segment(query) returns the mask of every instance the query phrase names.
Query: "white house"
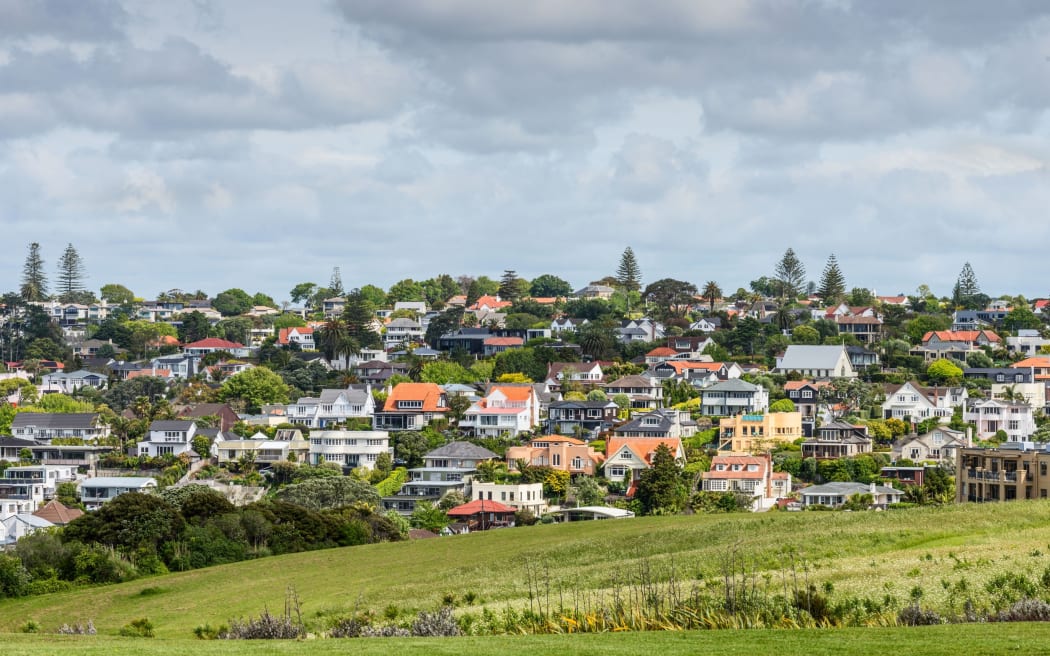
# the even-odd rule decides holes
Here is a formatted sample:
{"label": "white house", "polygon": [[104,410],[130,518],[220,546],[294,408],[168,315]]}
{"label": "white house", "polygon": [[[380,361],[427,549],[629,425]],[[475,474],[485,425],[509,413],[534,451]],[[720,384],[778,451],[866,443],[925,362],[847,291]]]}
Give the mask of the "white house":
{"label": "white house", "polygon": [[923,387],[914,382],[908,382],[899,386],[886,388],[886,401],[882,405],[883,419],[895,418],[905,421],[919,422],[934,417],[940,418],[940,423],[948,423],[952,416],[954,409],[963,406],[969,397],[965,387]]}
{"label": "white house", "polygon": [[223,351],[228,352],[235,357],[249,357],[252,351],[247,347],[240,343],[212,337],[187,344],[183,346],[183,352],[187,355],[201,356],[218,351]]}
{"label": "white house", "polygon": [[392,453],[388,432],[376,430],[367,431],[321,430],[311,432],[309,442],[309,462],[315,465],[325,462],[333,462],[348,468],[364,467],[373,470],[378,456],[383,453]]}
{"label": "white house", "polygon": [[738,379],[732,379],[717,383],[705,388],[702,393],[702,400],[701,411],[704,416],[727,416],[739,414],[755,414],[762,413],[769,407],[769,394],[765,387]]}
{"label": "white house", "polygon": [[890,486],[883,486],[873,483],[869,485],[853,482],[834,482],[805,488],[800,492],[802,507],[819,505],[833,507],[841,506],[853,496],[870,494],[872,498],[872,506],[878,508],[884,508],[888,505],[900,502],[903,492]]}
{"label": "white house", "polygon": [[0,545],[11,545],[15,543],[21,538],[38,530],[51,528],[55,526],[52,522],[29,513],[23,513],[10,516],[0,520]]}
{"label": "white house", "polygon": [[41,379],[40,391],[45,394],[54,392],[70,394],[84,387],[91,387],[101,391],[106,385],[107,377],[94,372],[83,370],[71,373],[57,372],[44,375]]}
{"label": "white house", "polygon": [[100,422],[98,413],[46,413],[24,412],[16,414],[12,421],[11,432],[14,438],[34,440],[47,444],[54,438],[80,438],[86,442],[107,437],[109,433],[109,426]]}
{"label": "white house", "polygon": [[97,477],[84,480],[80,486],[80,495],[86,509],[90,511],[98,509],[103,504],[124,493],[132,492],[147,493],[157,488],[157,483],[155,479],[150,477]]}
{"label": "white house", "polygon": [[548,508],[543,495],[543,483],[525,483],[507,484],[489,483],[475,481],[472,485],[472,497],[476,500],[496,501],[512,507],[518,510],[529,510],[537,517],[546,513]]}
{"label": "white house", "polygon": [[774,472],[771,458],[768,452],[763,455],[719,455],[712,458],[710,470],[701,474],[701,486],[704,491],[745,493],[753,499],[752,510],[767,510],[780,498],[787,498],[791,492],[791,475],[785,472]]}
{"label": "white house", "polygon": [[846,378],[855,378],[857,374],[850,361],[845,346],[839,345],[789,345],[783,355],[777,356],[775,372],[784,374],[795,372],[811,379]]}
{"label": "white house", "polygon": [[296,403],[288,405],[286,411],[288,422],[307,426],[311,428],[323,428],[333,424],[342,423],[351,418],[370,419],[376,410],[371,385],[360,385],[342,389],[323,389],[319,397],[300,397]]}
{"label": "white house", "polygon": [[30,465],[10,467],[3,471],[3,476],[0,480],[0,496],[4,495],[4,490],[24,486],[27,493],[38,505],[55,496],[59,483],[76,481],[77,475],[77,467],[69,465]]}
{"label": "white house", "polygon": [[666,445],[677,460],[685,460],[681,439],[676,437],[660,438],[614,437],[607,440],[607,457],[605,467],[605,477],[611,481],[629,483],[628,496],[633,496],[634,485],[640,477],[642,472],[650,468],[653,456],[660,445]]}
{"label": "white house", "polygon": [[192,421],[172,420],[155,420],[149,427],[146,440],[138,442],[138,454],[142,456],[153,457],[165,455],[178,455],[191,451],[193,447],[192,442],[197,430],[196,423]]}
{"label": "white house", "polygon": [[506,433],[515,436],[539,425],[539,402],[536,391],[532,385],[496,385],[491,387],[483,398],[472,404],[459,424],[460,428],[477,436],[488,437],[497,437]]}
{"label": "white house", "polygon": [[975,400],[967,404],[963,417],[964,421],[974,423],[977,428],[976,438],[983,440],[991,439],[1000,430],[1006,432],[1008,441],[1026,441],[1036,430],[1032,407],[1024,403],[1010,402],[993,399]]}
{"label": "white house", "polygon": [[954,467],[959,449],[972,447],[972,440],[967,433],[942,427],[937,427],[922,435],[905,435],[892,446],[892,458],[894,462],[901,459],[907,459],[916,463],[920,463],[933,461]]}
{"label": "white house", "polygon": [[239,462],[242,457],[249,456],[257,466],[283,461],[298,462],[306,462],[310,447],[309,443],[303,438],[301,431],[294,429],[283,429],[278,431],[274,439],[270,439],[264,434],[260,432],[247,439],[231,439],[221,433],[217,435],[211,447],[211,454],[222,464],[226,465]]}
{"label": "white house", "polygon": [[404,317],[391,320],[386,326],[383,337],[385,347],[389,349],[405,343],[418,343],[424,341],[425,331],[420,322],[410,319]]}

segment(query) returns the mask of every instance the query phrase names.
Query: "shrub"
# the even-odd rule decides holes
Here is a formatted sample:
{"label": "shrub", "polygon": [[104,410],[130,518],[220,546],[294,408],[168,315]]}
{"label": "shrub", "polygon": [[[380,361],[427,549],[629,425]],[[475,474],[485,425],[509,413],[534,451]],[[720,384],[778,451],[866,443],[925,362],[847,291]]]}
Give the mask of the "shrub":
{"label": "shrub", "polygon": [[137,637],[150,638],[154,637],[154,626],[148,618],[143,617],[135,620],[124,626],[120,629],[119,634],[125,637]]}
{"label": "shrub", "polygon": [[429,613],[421,610],[412,625],[411,635],[418,637],[455,637],[460,635],[459,627],[453,615],[451,606],[447,605],[435,612]]}
{"label": "shrub", "polygon": [[246,620],[231,620],[229,628],[218,635],[219,639],[297,639],[305,635],[304,628],[288,615],[273,615],[265,608],[263,612],[258,618],[250,618]]}
{"label": "shrub", "polygon": [[228,627],[224,625],[217,627],[213,627],[209,624],[205,624],[194,627],[194,634],[198,639],[205,640],[214,640],[219,638],[221,634],[228,632]]}
{"label": "shrub", "polygon": [[21,633],[39,633],[41,629],[41,625],[37,622],[35,620],[29,619],[18,628]]}
{"label": "shrub", "polygon": [[897,620],[899,624],[907,626],[924,626],[941,624],[942,620],[939,614],[931,610],[925,610],[917,605],[911,605],[902,609],[898,614]]}
{"label": "shrub", "polygon": [[57,633],[69,635],[96,635],[96,630],[92,620],[88,620],[87,624],[85,625],[78,622],[72,625],[68,624],[64,624],[58,628]]}
{"label": "shrub", "polygon": [[392,472],[383,480],[377,483],[375,487],[379,496],[384,497],[392,496],[398,493],[408,478],[407,470],[403,467],[399,467]]}
{"label": "shrub", "polygon": [[1033,622],[1037,621],[1041,622],[1050,621],[1050,604],[1040,599],[1026,598],[1018,601],[1009,607],[993,616],[994,621],[1003,622]]}

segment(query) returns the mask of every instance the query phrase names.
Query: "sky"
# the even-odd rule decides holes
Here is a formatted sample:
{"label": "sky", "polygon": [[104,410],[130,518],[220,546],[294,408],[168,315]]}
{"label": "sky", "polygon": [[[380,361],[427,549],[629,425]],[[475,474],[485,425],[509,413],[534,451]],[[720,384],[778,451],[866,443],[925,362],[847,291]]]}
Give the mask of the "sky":
{"label": "sky", "polygon": [[67,243],[73,243],[86,265],[89,289],[120,282],[147,299],[166,289],[262,291],[283,302],[300,281],[326,284],[335,265],[347,287],[439,275],[557,274],[578,287],[615,272],[623,248],[633,247],[646,283],[668,276],[702,285],[712,279],[729,292],[772,270],[787,247],[794,247],[814,281],[834,252],[849,286],[873,288],[879,294],[912,293],[922,283],[947,296],[964,262],[970,261],[986,294],[1050,294],[1042,274],[1050,235],[1050,5],[1042,0],[712,1],[539,0],[501,4],[490,0],[158,1],[0,0],[0,228],[6,248],[0,262],[0,290],[16,290],[29,243],[38,241],[51,276]]}

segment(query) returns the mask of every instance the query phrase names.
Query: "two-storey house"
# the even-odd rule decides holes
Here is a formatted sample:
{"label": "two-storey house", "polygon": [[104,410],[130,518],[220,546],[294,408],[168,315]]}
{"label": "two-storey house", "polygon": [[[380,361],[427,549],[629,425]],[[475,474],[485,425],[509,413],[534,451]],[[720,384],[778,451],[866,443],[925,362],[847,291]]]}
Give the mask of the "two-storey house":
{"label": "two-storey house", "polygon": [[608,429],[616,422],[619,408],[613,401],[557,401],[549,404],[546,432],[586,437],[596,432]]}
{"label": "two-storey house", "polygon": [[660,445],[666,445],[676,460],[684,461],[684,452],[680,438],[643,438],[631,437],[627,438],[613,437],[607,441],[605,476],[609,481],[627,483],[627,497],[633,496],[639,479],[644,471],[651,468],[653,456]]}
{"label": "two-storey house", "polygon": [[363,467],[374,470],[378,456],[383,453],[393,453],[389,441],[389,433],[385,431],[320,430],[311,432],[309,442],[309,460],[311,464],[316,465],[326,462],[334,462],[348,469]]}
{"label": "two-storey house", "polygon": [[390,391],[382,409],[376,411],[373,417],[373,429],[378,430],[393,430],[397,431],[420,430],[435,419],[444,418],[449,410],[445,392],[435,383],[400,383]]}
{"label": "two-storey house", "polygon": [[597,452],[583,440],[559,435],[548,435],[534,439],[524,446],[513,446],[508,448],[506,455],[509,471],[517,471],[519,462],[524,462],[526,466],[547,466],[568,472],[572,475],[582,475],[593,476],[605,458],[604,454]]}
{"label": "two-storey house", "polygon": [[469,498],[471,494],[470,484],[480,462],[498,459],[498,455],[488,450],[468,442],[456,441],[445,445],[424,455],[424,467],[409,469],[409,479],[396,496],[382,498],[383,509],[396,511],[400,514],[407,516],[411,514],[420,501],[438,502],[444,495],[451,491],[459,491]]}
{"label": "two-storey house", "polygon": [[963,407],[969,396],[965,387],[924,387],[914,382],[908,382],[901,385],[887,385],[885,389],[886,399],[882,405],[883,419],[895,418],[908,422],[917,423],[930,418],[937,417],[941,423],[949,423],[955,408]]}
{"label": "two-storey house", "polygon": [[872,452],[873,442],[868,435],[866,426],[857,426],[838,420],[821,426],[815,430],[815,436],[804,441],[801,446],[803,458],[815,458],[819,460],[851,457]]}
{"label": "two-storey house", "polygon": [[514,436],[538,426],[540,421],[539,399],[532,385],[494,385],[488,389],[485,396],[472,404],[459,424],[460,429],[477,436],[486,437],[496,437],[506,434]]}
{"label": "two-storey house", "polygon": [[753,499],[752,511],[768,510],[778,499],[788,497],[792,490],[791,475],[785,472],[774,472],[770,455],[766,453],[758,456],[742,455],[717,455],[712,458],[710,470],[701,474],[701,487],[702,491],[721,492],[731,492],[747,495]]}
{"label": "two-storey house", "polygon": [[81,500],[88,511],[93,511],[120,495],[131,492],[144,493],[149,493],[157,488],[157,481],[150,477],[97,477],[84,480],[79,487]]}
{"label": "two-storey house", "polygon": [[983,440],[991,439],[1000,431],[1005,432],[1010,441],[1023,441],[1030,437],[1036,429],[1032,407],[1024,403],[993,399],[975,400],[971,399],[967,404],[963,416],[964,421],[975,424],[977,438]]}
{"label": "two-storey house", "polygon": [[893,461],[905,459],[918,463],[934,462],[954,468],[957,455],[960,449],[973,447],[972,440],[967,432],[953,430],[942,426],[933,429],[922,435],[905,435],[893,444],[891,454]]}
{"label": "two-storey house", "polygon": [[356,386],[352,385],[346,389],[323,389],[318,397],[300,397],[295,403],[287,405],[286,414],[289,423],[304,425],[311,428],[321,428],[344,423],[349,419],[371,419],[375,412],[375,403],[370,384]]}
{"label": "two-storey house", "polygon": [[697,424],[691,417],[689,411],[682,411],[669,408],[662,408],[635,417],[631,420],[615,428],[612,433],[617,437],[634,438],[686,438],[694,436],[697,431]]}
{"label": "two-storey house", "polygon": [[726,381],[713,384],[702,391],[701,413],[706,416],[729,416],[739,414],[755,414],[765,412],[769,406],[769,395],[765,387],[738,379],[732,379]]}
{"label": "two-storey house", "polygon": [[664,393],[662,383],[651,376],[637,375],[628,375],[603,385],[602,386],[609,400],[620,394],[626,395],[630,400],[630,408],[634,410],[654,410],[664,407]]}
{"label": "two-storey house", "polygon": [[100,422],[98,413],[44,413],[26,412],[16,414],[12,421],[11,432],[15,438],[33,440],[45,444],[56,438],[78,438],[88,442],[107,437],[109,433],[109,426]]}
{"label": "two-storey house", "polygon": [[[180,455],[193,449],[192,441],[197,431],[197,425],[194,421],[174,420],[156,420],[151,423],[145,440],[138,442],[138,455],[142,456],[153,457],[165,455]],[[197,454],[205,456],[210,454]]]}
{"label": "two-storey house", "polygon": [[721,419],[719,426],[718,450],[744,454],[763,452],[782,444],[793,442],[802,437],[802,414],[797,412],[790,412],[759,414],[743,414]]}
{"label": "two-storey house", "polygon": [[552,391],[561,391],[568,381],[578,384],[586,388],[599,386],[604,380],[604,376],[601,366],[598,362],[585,363],[581,362],[554,362],[549,365],[546,382]]}

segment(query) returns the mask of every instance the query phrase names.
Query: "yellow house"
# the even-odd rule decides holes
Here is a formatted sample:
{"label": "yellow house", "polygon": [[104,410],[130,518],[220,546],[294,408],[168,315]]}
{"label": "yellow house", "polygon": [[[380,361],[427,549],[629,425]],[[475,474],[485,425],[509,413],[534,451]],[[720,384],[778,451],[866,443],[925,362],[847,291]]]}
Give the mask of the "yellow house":
{"label": "yellow house", "polygon": [[783,412],[785,413],[743,414],[722,419],[719,428],[718,451],[728,451],[736,453],[757,453],[766,451],[780,444],[792,442],[802,437],[802,416],[800,412]]}

